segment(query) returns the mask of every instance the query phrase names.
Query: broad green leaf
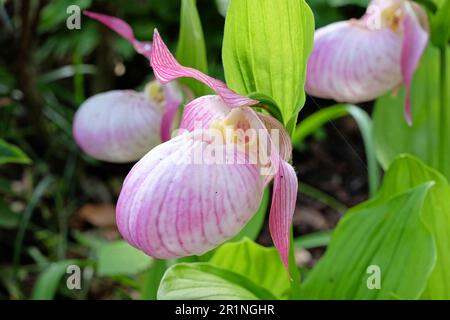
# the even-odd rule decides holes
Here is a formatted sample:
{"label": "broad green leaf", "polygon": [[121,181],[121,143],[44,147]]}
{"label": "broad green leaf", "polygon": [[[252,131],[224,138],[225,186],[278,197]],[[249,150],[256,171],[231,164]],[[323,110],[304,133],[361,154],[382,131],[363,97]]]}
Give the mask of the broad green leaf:
{"label": "broad green leaf", "polygon": [[34,300],[50,300],[54,298],[60,282],[62,278],[66,275],[67,269],[70,265],[80,265],[79,261],[75,260],[65,260],[52,263],[40,274],[35,283],[33,289],[31,298]]}
{"label": "broad green leaf", "polygon": [[[411,92],[412,108],[412,127],[407,126],[404,115],[404,92],[403,88],[395,97],[389,94],[377,100],[373,116],[376,154],[382,166],[386,169],[396,156],[402,153],[409,153],[419,158],[428,165],[440,171],[449,179],[450,175],[450,110],[446,110],[444,114],[440,109],[439,93],[440,83],[440,75],[439,52],[430,46],[425,53],[413,80]],[[447,56],[447,83],[450,83],[450,52]],[[450,88],[447,92],[447,109],[450,108]]]}
{"label": "broad green leaf", "polygon": [[[176,55],[179,62],[183,65],[191,67],[208,74],[208,69],[206,53],[206,49],[201,21],[196,6],[196,0],[182,0],[181,3],[180,26],[180,31]],[[209,91],[206,86],[193,79],[181,79],[181,81],[191,88],[197,96],[201,96],[207,94]]]}
{"label": "broad green leaf", "polygon": [[0,139],[0,166],[1,164],[12,163],[25,164],[29,164],[32,162],[31,161],[25,153],[17,147],[9,143],[8,143],[2,139]]}
{"label": "broad green leaf", "polygon": [[270,300],[275,298],[272,294],[242,275],[217,267],[207,263],[182,263],[174,265],[167,270],[161,282],[158,292],[158,300],[255,300],[259,299]]}
{"label": "broad green leaf", "polygon": [[431,299],[450,299],[450,191],[450,186],[446,179],[437,171],[426,166],[416,158],[409,156],[401,156],[398,160],[394,162],[385,178],[384,187],[382,191],[382,196],[387,197],[392,196],[409,188],[417,186],[427,181],[434,181],[435,184],[428,194],[422,209],[422,217],[424,222],[428,227],[432,234],[435,241],[437,252],[437,262],[422,298]]}
{"label": "broad green leaf", "polygon": [[268,188],[265,188],[263,196],[259,209],[246,225],[231,241],[239,241],[247,237],[251,239],[251,240],[255,240],[259,234],[264,223],[269,203],[270,197],[270,192]]}
{"label": "broad green leaf", "polygon": [[304,103],[305,99],[304,86],[306,70],[306,63],[313,46],[314,24],[314,18],[310,9],[304,0],[287,0],[283,1],[263,0],[231,0],[226,17],[222,55],[226,80],[229,86],[241,94],[256,92],[272,97],[282,112],[285,125],[295,122],[297,115]]}
{"label": "broad green leaf", "polygon": [[[436,250],[431,233],[423,222],[424,215],[423,210],[425,200],[435,182],[429,182],[395,195],[385,193],[386,181],[377,197],[350,210],[341,221],[334,232],[326,254],[319,262],[309,275],[302,287],[302,298],[313,299],[393,299],[397,297],[405,299],[418,299],[425,289],[428,280],[436,262]],[[380,270],[380,289],[369,289],[372,274],[367,271],[374,266]]]}
{"label": "broad green leaf", "polygon": [[368,168],[369,191],[372,196],[378,190],[379,184],[380,169],[379,167],[374,150],[374,140],[373,125],[369,115],[362,109],[353,105],[347,105],[339,104],[327,108],[321,109],[302,121],[297,127],[292,137],[292,143],[294,147],[298,149],[306,138],[315,132],[321,127],[327,123],[347,115],[351,115],[359,127],[364,142]]}
{"label": "broad green leaf", "polygon": [[241,241],[242,242],[225,244],[218,248],[209,262],[213,265],[245,276],[260,286],[268,290],[278,298],[286,298],[290,288],[290,284],[288,275],[275,248],[267,248],[257,244],[248,239]]}
{"label": "broad green leaf", "polygon": [[101,247],[98,252],[98,258],[97,271],[99,276],[109,276],[133,274],[139,273],[149,267],[152,263],[152,259],[144,253],[133,247],[124,241],[115,241],[117,242],[110,243]]}

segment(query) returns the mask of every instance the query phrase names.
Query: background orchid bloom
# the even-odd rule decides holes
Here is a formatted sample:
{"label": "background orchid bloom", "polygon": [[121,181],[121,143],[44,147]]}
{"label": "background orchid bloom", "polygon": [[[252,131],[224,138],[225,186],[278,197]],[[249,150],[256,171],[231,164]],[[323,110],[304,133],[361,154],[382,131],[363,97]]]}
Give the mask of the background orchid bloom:
{"label": "background orchid bloom", "polygon": [[170,128],[174,112],[182,101],[182,95],[180,90],[174,83],[163,87],[157,80],[148,84],[144,92],[139,92],[132,90],[116,90],[98,94],[91,97],[82,104],[75,115],[73,123],[73,134],[76,141],[83,151],[96,159],[111,162],[129,162],[138,160],[152,148],[170,138]]}
{"label": "background orchid bloom", "polygon": [[[218,94],[198,98],[186,106],[181,124],[183,133],[153,149],[134,166],[124,181],[116,209],[118,229],[128,242],[153,257],[164,259],[203,254],[237,234],[257,210],[262,198],[264,187],[274,178],[272,205],[270,213],[270,229],[273,240],[286,267],[288,263],[289,232],[297,195],[297,178],[294,170],[286,161],[291,153],[290,141],[282,125],[269,116],[258,115],[249,106],[257,104],[257,101],[238,95],[222,82],[193,69],[179,65],[155,30],[151,62],[156,78],[164,84],[180,77],[191,77],[205,83]],[[225,141],[216,145],[214,152],[224,155],[225,162],[199,163],[192,161],[196,154],[203,154],[212,143],[210,136],[218,132],[224,136],[240,129],[256,129],[268,138],[268,129],[282,129],[279,147],[269,138],[269,166],[276,169],[268,175],[262,174],[265,163],[249,161],[251,154],[246,147],[254,146],[262,138]],[[234,144],[240,144],[243,148],[229,148]]]}
{"label": "background orchid bloom", "polygon": [[411,124],[410,95],[410,86],[413,75],[428,40],[428,26],[425,12],[415,3],[405,0],[372,0],[365,14],[361,19],[337,22],[316,30],[314,48],[309,60],[307,70],[306,91],[311,95],[323,98],[330,98],[340,102],[356,103],[372,100],[403,83],[406,85],[407,95],[405,106],[406,120]]}
{"label": "background orchid bloom", "polygon": [[[73,132],[76,141],[83,151],[97,159],[112,162],[129,162],[138,160],[152,148],[162,142],[169,140],[173,121],[179,106],[183,98],[183,92],[188,96],[192,96],[188,90],[174,83],[167,85],[163,85],[155,81],[148,84],[144,92],[137,92],[133,90],[116,90],[95,95],[82,104],[74,117]],[[136,40],[130,26],[122,20],[111,16],[85,11],[85,15],[102,23],[123,37],[131,43],[137,52],[143,55],[150,61],[151,53],[151,43]]]}

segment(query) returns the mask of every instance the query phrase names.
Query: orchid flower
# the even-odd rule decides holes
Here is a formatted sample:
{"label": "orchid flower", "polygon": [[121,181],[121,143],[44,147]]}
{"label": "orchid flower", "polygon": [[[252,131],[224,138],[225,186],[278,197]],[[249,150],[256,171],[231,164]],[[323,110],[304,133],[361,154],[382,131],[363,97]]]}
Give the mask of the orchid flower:
{"label": "orchid flower", "polygon": [[330,98],[340,102],[356,103],[372,100],[403,83],[406,87],[405,111],[407,122],[411,124],[410,88],[413,75],[428,41],[428,25],[426,15],[420,6],[408,0],[372,0],[364,16],[358,20],[352,20],[333,23],[317,30],[315,34],[314,48],[309,60],[307,70],[306,91],[313,96],[324,98]]}
{"label": "orchid flower", "polygon": [[[73,133],[75,140],[84,152],[99,160],[114,162],[128,162],[137,161],[151,149],[162,142],[169,140],[173,121],[179,106],[183,99],[183,93],[190,96],[186,89],[175,83],[163,85],[157,81],[151,81],[145,88],[144,92],[139,92],[132,90],[116,90],[98,94],[86,100],[80,107],[75,116],[73,126]],[[90,12],[85,12],[86,15],[101,22],[125,38],[133,45],[137,52],[150,59],[151,51],[151,43],[136,41],[130,26],[123,21],[117,18]]]}
{"label": "orchid flower", "polygon": [[173,110],[177,110],[182,98],[181,89],[177,87],[175,83],[165,86],[156,81],[151,81],[143,92],[139,92],[132,90],[114,90],[92,96],[83,103],[75,114],[73,125],[73,133],[75,140],[83,151],[96,159],[111,162],[130,162],[138,160],[152,148],[170,138],[170,129],[174,114]]}
{"label": "orchid flower", "polygon": [[[274,179],[272,203],[269,220],[270,232],[284,264],[288,267],[289,236],[290,226],[295,206],[298,183],[294,169],[286,162],[291,156],[292,148],[289,136],[282,124],[270,116],[254,112],[250,107],[260,102],[237,94],[220,81],[204,74],[197,70],[179,65],[155,30],[154,43],[136,41],[130,26],[125,22],[117,18],[85,11],[86,15],[101,22],[124,37],[142,54],[149,59],[157,80],[164,86],[170,88],[178,77],[191,77],[209,86],[216,94],[197,98],[185,106],[178,135],[152,149],[133,167],[124,182],[116,208],[117,224],[122,236],[131,244],[151,256],[163,259],[202,254],[236,235],[256,212],[260,204],[265,187]],[[196,162],[195,155],[204,153],[213,145],[212,162],[204,161]],[[167,128],[178,106],[174,104],[166,118],[161,120],[161,128]],[[253,128],[259,135],[247,135]],[[279,134],[272,138],[268,131]],[[266,151],[267,157],[258,157]],[[220,155],[224,161],[216,161]]]}
{"label": "orchid flower", "polygon": [[[181,122],[181,132],[175,137],[149,151],[132,169],[124,181],[116,209],[117,225],[122,236],[133,246],[156,258],[166,259],[203,254],[236,235],[256,212],[260,204],[264,188],[274,179],[272,202],[269,220],[271,236],[284,264],[288,267],[289,236],[290,226],[295,206],[298,183],[294,169],[287,163],[292,151],[288,134],[280,123],[272,117],[256,113],[251,107],[260,102],[237,94],[220,81],[210,77],[192,68],[182,66],[177,62],[155,30],[151,55],[151,64],[156,77],[163,85],[180,77],[191,77],[209,86],[216,94],[200,97],[186,105]],[[250,161],[255,154],[262,151],[261,141],[267,141],[267,161]],[[205,154],[213,145],[213,161],[194,161],[197,154]],[[274,130],[280,133],[278,145],[269,133]],[[252,129],[261,134],[246,136],[247,131]],[[222,156],[224,161],[216,161]]]}

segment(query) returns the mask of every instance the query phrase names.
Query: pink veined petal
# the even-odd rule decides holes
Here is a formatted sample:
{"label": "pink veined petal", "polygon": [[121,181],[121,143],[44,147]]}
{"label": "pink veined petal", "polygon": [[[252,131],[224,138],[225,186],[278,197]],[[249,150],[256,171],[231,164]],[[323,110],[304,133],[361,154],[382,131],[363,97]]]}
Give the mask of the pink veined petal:
{"label": "pink veined petal", "polygon": [[[196,99],[192,101],[185,107],[180,127],[180,129],[184,129],[190,131],[201,128],[208,129],[215,120],[222,120],[226,118],[230,111],[229,107],[227,106],[219,96],[211,95],[207,95]],[[291,159],[292,150],[292,146],[289,135],[283,125],[273,117],[259,113],[256,113],[250,109],[245,108],[246,114],[252,124],[258,129],[267,131],[268,136],[272,138],[272,143],[275,137],[276,139],[275,147],[282,159],[287,160]]]}
{"label": "pink veined petal", "polygon": [[259,113],[257,115],[261,120],[271,136],[273,142],[273,138],[276,137],[277,139],[277,143],[274,143],[277,148],[279,154],[282,159],[286,161],[290,160],[292,153],[292,145],[290,137],[284,126],[276,119],[274,117]]}
{"label": "pink veined petal", "polygon": [[185,130],[192,131],[196,129],[204,128],[205,129],[210,127],[213,121],[217,120],[221,120],[225,118],[228,114],[230,112],[230,108],[226,105],[220,96],[214,95],[206,95],[208,96],[203,96],[192,101],[185,106],[181,123],[180,128]]}
{"label": "pink veined petal", "polygon": [[193,255],[200,255],[237,234],[257,210],[263,194],[263,182],[259,174],[258,166],[245,162],[246,154],[222,146],[222,150],[235,161],[232,163],[192,163],[192,157],[205,151],[209,144],[195,138],[195,132],[190,132],[176,137],[158,146],[152,150],[134,166],[124,182],[117,206],[117,223],[120,232],[128,242],[153,257],[164,259]]}
{"label": "pink veined petal", "polygon": [[280,150],[277,145],[275,145],[271,136],[264,122],[258,115],[254,110],[249,107],[245,107],[241,109],[245,112],[247,121],[249,122],[251,127],[259,132],[258,137],[259,141],[258,146],[258,158],[260,161],[260,170],[261,174],[264,178],[265,186],[266,186],[270,183],[274,176],[278,173],[279,163],[281,161]]}
{"label": "pink veined petal", "polygon": [[402,82],[400,66],[401,43],[402,39],[401,34],[394,32],[390,28],[374,29],[367,28],[358,21],[343,21],[331,24],[316,31],[314,48],[307,65],[307,75],[305,89],[308,94],[322,98],[333,99],[340,102],[357,103],[372,100],[397,86]]}
{"label": "pink veined petal", "polygon": [[193,78],[207,85],[219,95],[230,108],[248,105],[253,105],[259,103],[258,101],[239,95],[230,89],[221,81],[208,76],[199,71],[192,68],[181,66],[172,55],[162,40],[157,30],[155,28],[153,40],[153,49],[151,55],[151,62],[156,78],[163,83],[165,83],[181,77],[188,77]]}
{"label": "pink veined petal", "polygon": [[401,56],[401,70],[406,89],[405,113],[407,124],[412,125],[411,108],[411,101],[410,94],[412,78],[422,55],[426,47],[428,40],[428,34],[420,25],[418,21],[417,23],[411,15],[406,15],[403,24],[404,32]]}
{"label": "pink veined petal", "polygon": [[110,162],[130,162],[138,160],[152,148],[160,143],[159,128],[162,115],[162,108],[149,100],[145,94],[131,90],[115,90],[95,95],[86,100],[76,112],[73,123],[73,134],[76,141],[83,151],[97,159]]}
{"label": "pink veined petal", "polygon": [[275,177],[273,188],[272,202],[269,219],[269,228],[274,244],[278,251],[284,264],[289,273],[288,260],[289,262],[290,234],[290,228],[296,204],[296,200],[298,188],[298,182],[294,168],[285,161],[281,160],[279,163],[279,171]]}
{"label": "pink veined petal", "polygon": [[144,56],[150,60],[151,56],[151,42],[142,42],[137,40],[134,36],[134,34],[130,26],[124,21],[118,18],[102,14],[87,11],[82,12],[87,16],[102,23],[106,26],[114,31],[130,42],[134,47],[136,51]]}

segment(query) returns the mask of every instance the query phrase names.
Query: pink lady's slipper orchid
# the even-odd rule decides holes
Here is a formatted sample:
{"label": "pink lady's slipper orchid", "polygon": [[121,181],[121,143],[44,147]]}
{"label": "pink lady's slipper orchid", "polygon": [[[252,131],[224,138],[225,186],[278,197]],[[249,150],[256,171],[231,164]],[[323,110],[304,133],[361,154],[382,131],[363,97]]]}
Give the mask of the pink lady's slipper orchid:
{"label": "pink lady's slipper orchid", "polygon": [[95,95],[86,100],[80,107],[75,115],[73,126],[73,134],[76,141],[83,151],[96,159],[111,162],[129,162],[138,160],[152,148],[170,138],[171,110],[177,109],[182,99],[180,90],[173,84],[164,87],[156,81],[148,83],[144,92],[137,92],[133,90],[115,90]]}
{"label": "pink lady's slipper orchid", "polygon": [[428,41],[428,26],[425,12],[415,3],[405,0],[372,0],[365,14],[361,19],[337,22],[316,30],[314,48],[308,63],[306,86],[306,91],[311,95],[323,98],[330,98],[340,102],[356,103],[372,100],[403,83],[405,84],[407,93],[406,97],[405,110],[407,122],[411,124],[410,87],[413,75]]}
{"label": "pink lady's slipper orchid", "polygon": [[[182,100],[182,88],[175,83],[167,85],[162,85],[157,81],[153,81],[148,84],[143,92],[137,92],[133,90],[116,90],[98,94],[88,99],[81,105],[74,118],[73,129],[74,138],[83,151],[97,159],[112,162],[130,162],[138,160],[152,148],[161,143],[170,139],[170,132],[173,119]],[[86,15],[103,23],[128,40],[136,50],[150,60],[151,52],[151,44],[147,42],[140,42],[136,40],[129,25],[123,21],[114,17],[89,12],[85,12]]]}
{"label": "pink lady's slipper orchid", "polygon": [[[260,204],[265,186],[274,178],[272,205],[269,220],[272,238],[286,267],[288,262],[289,238],[289,229],[295,206],[297,191],[297,179],[294,169],[286,162],[291,154],[290,140],[282,125],[270,116],[258,114],[249,107],[258,103],[231,90],[222,82],[191,68],[180,66],[155,30],[151,55],[151,62],[156,78],[164,84],[181,77],[191,77],[209,86],[216,94],[198,98],[186,105],[181,123],[181,133],[147,153],[132,169],[125,180],[118,201],[116,211],[119,231],[128,242],[153,257],[164,259],[203,254],[237,234],[257,210]],[[263,140],[267,142],[267,161],[254,156],[262,151]],[[280,134],[278,146],[268,132],[276,128]],[[252,130],[255,135],[246,135]]]}

